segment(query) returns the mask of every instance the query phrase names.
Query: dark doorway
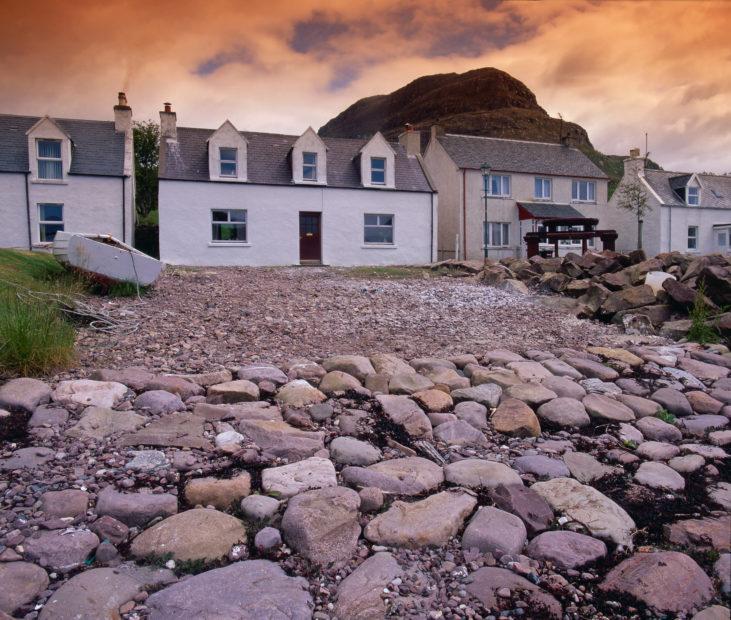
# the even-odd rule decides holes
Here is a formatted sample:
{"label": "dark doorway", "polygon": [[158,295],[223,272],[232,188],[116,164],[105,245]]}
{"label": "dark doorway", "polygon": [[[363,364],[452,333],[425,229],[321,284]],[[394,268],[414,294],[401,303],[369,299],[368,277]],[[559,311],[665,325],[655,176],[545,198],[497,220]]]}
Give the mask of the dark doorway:
{"label": "dark doorway", "polygon": [[321,213],[313,212],[300,212],[299,217],[300,241],[300,262],[303,264],[314,264],[321,263],[322,258],[321,251]]}

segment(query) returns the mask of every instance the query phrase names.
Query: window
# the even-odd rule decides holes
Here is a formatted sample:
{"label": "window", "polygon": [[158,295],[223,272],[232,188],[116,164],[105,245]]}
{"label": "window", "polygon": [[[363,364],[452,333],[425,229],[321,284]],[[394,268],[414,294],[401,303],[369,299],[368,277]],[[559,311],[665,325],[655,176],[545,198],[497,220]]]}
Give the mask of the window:
{"label": "window", "polygon": [[582,181],[574,180],[572,183],[572,200],[579,202],[596,202],[595,193],[595,182],[591,181]]}
{"label": "window", "polygon": [[386,181],[386,159],[379,157],[371,157],[371,184],[385,185]]}
{"label": "window", "polygon": [[688,226],[688,250],[697,250],[698,234],[698,226]]}
{"label": "window", "polygon": [[303,180],[308,181],[317,181],[317,153],[311,152],[303,152]]}
{"label": "window", "polygon": [[490,175],[482,181],[485,183],[484,191],[490,196],[506,197],[510,196],[510,176],[506,175]]}
{"label": "window", "polygon": [[534,197],[537,199],[551,199],[551,178],[545,178],[535,177],[535,184]]}
{"label": "window", "polygon": [[727,230],[721,230],[717,231],[717,245],[719,250],[723,251],[727,251],[729,237],[728,234],[729,231]]}
{"label": "window", "polygon": [[234,242],[245,243],[247,240],[247,210],[212,210],[212,242]]}
{"label": "window", "polygon": [[220,159],[220,176],[225,177],[237,177],[237,149],[229,147],[219,147]]}
{"label": "window", "polygon": [[41,242],[52,242],[57,232],[64,230],[63,215],[63,204],[43,203],[38,205],[39,213],[39,238]]}
{"label": "window", "polygon": [[484,240],[488,246],[495,246],[497,247],[509,245],[509,232],[510,224],[502,222],[485,222],[484,233]]}
{"label": "window", "polygon": [[63,179],[61,148],[61,140],[39,139],[37,142],[38,168],[38,178],[43,179]]}
{"label": "window", "polygon": [[387,214],[365,214],[364,219],[364,242],[367,244],[394,244],[394,216]]}
{"label": "window", "polygon": [[688,186],[687,189],[687,204],[689,205],[698,206],[700,203],[700,187]]}

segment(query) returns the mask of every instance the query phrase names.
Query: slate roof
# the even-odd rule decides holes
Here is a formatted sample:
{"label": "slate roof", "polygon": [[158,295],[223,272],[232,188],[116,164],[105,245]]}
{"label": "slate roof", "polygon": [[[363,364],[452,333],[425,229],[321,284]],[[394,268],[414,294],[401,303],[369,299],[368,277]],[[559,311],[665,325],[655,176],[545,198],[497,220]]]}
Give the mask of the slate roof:
{"label": "slate roof", "polygon": [[[102,121],[52,118],[70,136],[73,143],[70,173],[80,175],[123,176],[124,158],[124,134],[116,132],[112,121]],[[22,116],[0,114],[0,172],[27,172],[29,168],[27,131],[42,117]]]}
{"label": "slate roof", "polygon": [[578,149],[558,144],[452,134],[445,134],[437,139],[459,168],[478,169],[487,161],[493,171],[603,179],[609,179],[587,156]]}
{"label": "slate roof", "polygon": [[[665,171],[646,169],[644,173],[646,181],[660,198],[662,203],[667,205],[691,208],[698,208],[698,206],[689,206],[679,197],[675,190],[684,187],[692,175],[688,173]],[[700,207],[722,208],[731,209],[731,176],[703,174],[697,175],[702,187],[700,195]]]}
{"label": "slate roof", "polygon": [[532,216],[537,219],[559,218],[563,219],[568,218],[585,218],[581,213],[571,206],[566,204],[539,202],[518,202],[518,205],[527,211]]}
{"label": "slate roof", "polygon": [[[253,132],[239,132],[248,140],[247,169],[248,183],[259,184],[292,185],[290,150],[299,136]],[[207,140],[216,130],[206,129],[177,127],[177,143],[162,141],[160,164],[160,178],[172,180],[209,181]],[[368,140],[321,137],[327,148],[327,186],[343,188],[362,188],[359,165],[359,152]],[[431,188],[418,160],[414,157],[408,157],[401,145],[390,143],[395,153],[395,189],[405,191],[432,192]]]}

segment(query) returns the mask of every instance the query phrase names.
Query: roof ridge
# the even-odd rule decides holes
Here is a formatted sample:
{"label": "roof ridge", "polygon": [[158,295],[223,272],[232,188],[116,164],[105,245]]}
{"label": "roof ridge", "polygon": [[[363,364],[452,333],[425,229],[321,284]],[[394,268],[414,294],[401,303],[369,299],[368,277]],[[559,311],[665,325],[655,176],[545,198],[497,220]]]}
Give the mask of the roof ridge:
{"label": "roof ridge", "polygon": [[[302,134],[298,135],[263,131],[237,129],[238,134],[256,134],[271,137],[275,137],[296,139],[300,138]],[[317,134],[323,141],[328,140],[344,142],[354,142],[366,144],[371,138],[348,138],[332,136],[323,136]],[[178,130],[185,130],[202,131],[214,133],[217,129],[213,129],[198,127],[190,127],[178,126]],[[394,145],[399,145],[398,141],[391,141],[386,138],[386,143]]]}
{"label": "roof ridge", "polygon": [[47,114],[41,115],[28,115],[5,113],[0,113],[0,118],[13,118],[35,120],[37,121],[43,118],[47,117],[55,121],[70,121],[77,122],[100,123],[114,123],[114,121],[110,119],[91,119],[71,118],[51,116]]}
{"label": "roof ridge", "polygon": [[486,140],[495,140],[509,142],[514,142],[532,144],[537,144],[567,148],[581,152],[578,148],[564,145],[559,143],[517,139],[493,137],[491,136],[483,136],[464,134],[445,133],[444,136],[481,139]]}

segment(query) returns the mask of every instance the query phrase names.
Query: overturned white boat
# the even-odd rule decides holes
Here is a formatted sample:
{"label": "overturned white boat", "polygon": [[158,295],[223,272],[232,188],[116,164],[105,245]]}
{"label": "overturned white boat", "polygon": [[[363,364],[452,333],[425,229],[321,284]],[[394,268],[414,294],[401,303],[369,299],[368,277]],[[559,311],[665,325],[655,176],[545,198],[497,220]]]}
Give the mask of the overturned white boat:
{"label": "overturned white boat", "polygon": [[135,283],[141,286],[150,286],[158,278],[162,269],[162,263],[110,235],[73,233],[60,231],[57,232],[52,245],[52,252],[59,262],[69,265],[83,271],[114,281]]}

